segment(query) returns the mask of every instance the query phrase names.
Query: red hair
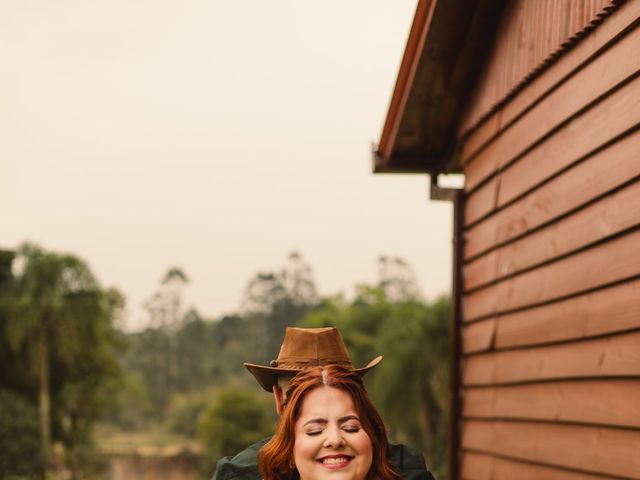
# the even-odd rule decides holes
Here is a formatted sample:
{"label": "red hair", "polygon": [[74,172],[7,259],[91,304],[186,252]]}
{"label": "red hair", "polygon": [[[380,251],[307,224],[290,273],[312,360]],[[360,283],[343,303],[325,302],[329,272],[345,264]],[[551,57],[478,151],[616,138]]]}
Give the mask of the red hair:
{"label": "red hair", "polygon": [[382,419],[368,397],[360,376],[352,370],[336,365],[328,365],[323,367],[315,367],[303,370],[294,377],[289,386],[283,412],[274,435],[270,441],[262,447],[257,458],[262,480],[294,480],[299,478],[298,471],[289,466],[293,456],[295,440],[294,428],[302,409],[302,404],[307,394],[318,387],[327,386],[339,389],[349,394],[353,402],[362,427],[369,437],[372,445],[372,464],[365,480],[402,480],[389,461],[389,446],[385,427]]}

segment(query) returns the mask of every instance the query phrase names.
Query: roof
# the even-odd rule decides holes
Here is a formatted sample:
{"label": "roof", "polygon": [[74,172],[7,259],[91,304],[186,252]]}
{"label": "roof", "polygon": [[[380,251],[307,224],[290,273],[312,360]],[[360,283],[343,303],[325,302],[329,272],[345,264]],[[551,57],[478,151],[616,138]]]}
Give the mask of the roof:
{"label": "roof", "polygon": [[419,0],[379,143],[373,150],[374,172],[425,173],[451,173],[461,171],[455,160],[455,134],[459,116],[478,74],[496,28],[505,0]]}

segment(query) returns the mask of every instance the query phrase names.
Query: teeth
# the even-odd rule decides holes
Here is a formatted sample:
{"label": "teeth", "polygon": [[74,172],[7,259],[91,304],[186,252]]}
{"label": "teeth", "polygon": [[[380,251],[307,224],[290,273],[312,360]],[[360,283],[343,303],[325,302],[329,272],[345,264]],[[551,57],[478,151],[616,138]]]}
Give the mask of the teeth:
{"label": "teeth", "polygon": [[332,465],[344,463],[348,461],[349,460],[345,457],[341,457],[337,458],[328,458],[322,459],[322,463]]}

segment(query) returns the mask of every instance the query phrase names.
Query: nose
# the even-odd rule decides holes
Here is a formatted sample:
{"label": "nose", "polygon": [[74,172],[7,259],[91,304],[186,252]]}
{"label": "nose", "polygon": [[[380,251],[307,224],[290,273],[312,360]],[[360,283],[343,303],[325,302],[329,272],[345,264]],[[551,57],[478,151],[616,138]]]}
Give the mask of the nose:
{"label": "nose", "polygon": [[345,441],[342,432],[339,428],[328,428],[326,431],[326,436],[325,441],[323,446],[326,448],[339,448],[345,445]]}

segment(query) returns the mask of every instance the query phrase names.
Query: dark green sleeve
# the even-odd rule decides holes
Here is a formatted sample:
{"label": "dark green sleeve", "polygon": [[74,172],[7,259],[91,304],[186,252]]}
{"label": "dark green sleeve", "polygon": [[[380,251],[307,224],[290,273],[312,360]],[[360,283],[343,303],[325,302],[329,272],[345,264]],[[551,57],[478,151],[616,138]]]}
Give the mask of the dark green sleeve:
{"label": "dark green sleeve", "polygon": [[433,475],[428,469],[423,454],[419,451],[401,444],[390,444],[390,460],[400,473],[404,480],[436,480]]}
{"label": "dark green sleeve", "polygon": [[244,450],[233,457],[229,456],[222,458],[218,463],[214,474],[211,480],[259,480],[261,479],[257,464],[257,454],[260,449],[269,439],[263,439]]}

